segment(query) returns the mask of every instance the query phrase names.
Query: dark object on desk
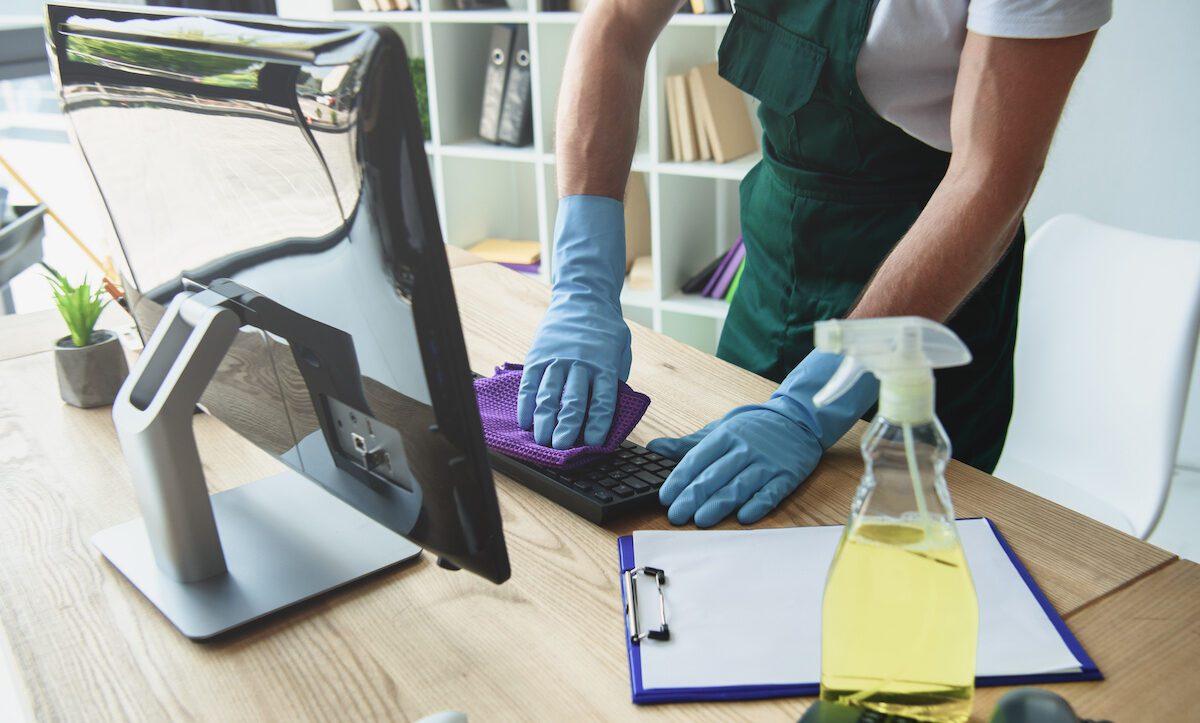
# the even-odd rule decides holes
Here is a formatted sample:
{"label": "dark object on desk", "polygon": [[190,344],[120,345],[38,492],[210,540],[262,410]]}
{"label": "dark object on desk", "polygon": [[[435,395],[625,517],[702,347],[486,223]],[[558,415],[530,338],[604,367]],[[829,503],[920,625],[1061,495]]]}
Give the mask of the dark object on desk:
{"label": "dark object on desk", "polygon": [[1078,718],[1069,703],[1059,695],[1046,690],[1035,688],[1022,688],[1008,692],[1000,699],[988,722],[993,723],[1110,723],[1107,721],[1096,721]]}
{"label": "dark object on desk", "polygon": [[[1000,699],[988,723],[1111,723],[1107,721],[1094,721],[1078,718],[1069,704],[1060,696],[1049,691],[1035,688],[1021,688],[1007,693]],[[917,723],[913,718],[889,715],[825,701],[816,701],[800,719],[800,723]]]}
{"label": "dark object on desk", "polygon": [[0,204],[0,315],[13,313],[15,309],[9,283],[28,268],[40,262],[43,256],[44,218],[47,208],[44,204],[36,206],[14,206],[15,218],[8,224],[3,223],[3,215],[6,210],[7,191],[4,191],[4,203]]}
{"label": "dark object on desk", "polygon": [[560,470],[513,458],[494,451],[490,451],[493,468],[576,514],[596,524],[603,524],[637,512],[662,509],[657,493],[676,463],[627,440],[617,452],[577,468]]}
{"label": "dark object on desk", "polygon": [[456,0],[456,4],[459,10],[503,9],[510,9],[506,0]]}
{"label": "dark object on desk", "polygon": [[497,25],[493,28],[489,52],[487,56],[479,130],[480,138],[493,143],[499,143],[500,123],[505,96],[510,58],[516,31],[515,27],[510,25]]}
{"label": "dark object on desk", "polygon": [[[448,563],[501,583],[511,574],[433,193],[407,54],[398,36],[385,26],[315,23],[239,15],[202,14],[128,6],[69,6],[47,5],[49,44],[64,109],[113,221],[130,276],[124,279],[130,308],[148,345],[121,396],[119,434],[149,525],[138,520],[101,532],[93,540],[111,562],[189,637],[206,638],[406,560],[425,548]],[[205,410],[289,467],[289,471],[208,497],[190,427],[196,396]],[[161,128],[187,127],[190,143],[178,143]],[[131,157],[143,159],[137,175],[127,172]]]}
{"label": "dark object on desk", "polygon": [[498,135],[498,141],[508,146],[521,147],[532,144],[531,61],[528,25],[519,25],[516,29],[510,54],[503,103],[501,108]]}

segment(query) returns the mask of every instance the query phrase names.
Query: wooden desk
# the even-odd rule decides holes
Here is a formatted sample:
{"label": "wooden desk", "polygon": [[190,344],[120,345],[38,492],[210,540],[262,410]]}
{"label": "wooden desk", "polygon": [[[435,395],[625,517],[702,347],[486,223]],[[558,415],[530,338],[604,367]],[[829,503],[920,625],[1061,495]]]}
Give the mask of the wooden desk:
{"label": "wooden desk", "polygon": [[[465,710],[476,720],[630,719],[723,720],[734,718],[794,721],[808,703],[806,699],[639,707],[630,704],[614,538],[634,529],[668,527],[662,513],[649,513],[609,528],[595,527],[502,476],[496,476],[514,577],[502,586],[438,569],[428,557],[280,615],[214,643],[199,645],[185,640],[87,542],[93,532],[139,515],[106,409],[82,411],[60,404],[50,353],[5,355],[1,344],[0,379],[0,615],[30,706],[38,719],[409,719],[447,708]],[[1193,666],[1200,657],[1200,567],[955,462],[947,474],[959,514],[991,516],[1109,678],[1106,682],[1054,686],[1086,714],[1120,721],[1161,720],[1190,709],[1197,691]],[[634,440],[692,431],[737,404],[766,397],[774,385],[643,328],[634,327],[634,385],[655,399]],[[522,356],[548,297],[545,287],[519,275],[456,255],[454,277],[472,365],[479,372]],[[861,467],[856,445],[861,426],[835,447],[809,482],[761,524],[769,526],[843,523]],[[210,486],[215,492],[271,473],[280,464],[209,417],[198,416],[195,425]],[[24,335],[58,336],[18,317],[0,320],[0,341],[19,325]],[[981,721],[1001,691],[981,688],[977,716]]]}

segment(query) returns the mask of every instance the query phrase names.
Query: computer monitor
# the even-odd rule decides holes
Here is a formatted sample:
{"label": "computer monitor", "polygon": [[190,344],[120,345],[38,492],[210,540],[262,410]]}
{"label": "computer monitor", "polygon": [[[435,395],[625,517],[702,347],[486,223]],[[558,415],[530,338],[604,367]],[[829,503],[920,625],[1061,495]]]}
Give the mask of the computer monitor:
{"label": "computer monitor", "polygon": [[[47,5],[48,52],[74,139],[94,178],[118,239],[128,305],[156,362],[139,363],[113,410],[145,520],[95,538],[105,555],[191,637],[208,637],[250,619],[407,557],[400,535],[438,556],[440,562],[502,583],[510,574],[500,517],[439,224],[405,47],[387,27],[283,21],[277,18],[125,6]],[[189,423],[150,419],[186,402],[189,389],[203,409],[295,470],[283,483],[251,482],[243,499],[221,502],[243,487],[213,496],[215,525],[194,509],[208,510],[188,476],[195,454]],[[287,562],[268,584],[233,580],[236,564],[258,565],[252,577],[266,575],[261,562],[231,560],[235,543],[262,549],[264,528],[275,537]],[[218,532],[225,559],[185,552]],[[295,583],[330,562],[330,555],[350,556],[321,580]],[[376,523],[370,530],[344,514],[352,508]],[[176,487],[192,490],[185,499],[162,492]]]}

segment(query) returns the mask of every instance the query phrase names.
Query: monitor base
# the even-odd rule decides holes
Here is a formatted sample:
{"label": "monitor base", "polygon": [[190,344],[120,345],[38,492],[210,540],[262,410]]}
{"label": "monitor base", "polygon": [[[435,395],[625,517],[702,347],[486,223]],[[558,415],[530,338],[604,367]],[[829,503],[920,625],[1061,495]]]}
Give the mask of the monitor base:
{"label": "monitor base", "polygon": [[142,518],[98,532],[91,540],[110,562],[186,636],[195,640],[207,639],[419,555],[421,549],[347,505],[299,474],[289,471],[213,495],[211,501],[227,571],[196,582],[181,583],[163,573],[156,563]]}

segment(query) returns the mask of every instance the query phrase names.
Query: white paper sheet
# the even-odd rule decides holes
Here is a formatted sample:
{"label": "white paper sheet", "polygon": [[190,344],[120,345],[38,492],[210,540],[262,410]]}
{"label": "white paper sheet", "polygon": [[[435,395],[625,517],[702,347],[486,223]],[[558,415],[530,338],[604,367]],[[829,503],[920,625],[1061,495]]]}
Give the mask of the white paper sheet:
{"label": "white paper sheet", "polygon": [[[826,574],[843,528],[838,526],[739,531],[634,531],[635,564],[663,569],[667,577],[665,592],[671,640],[641,643],[643,687],[650,689],[812,683],[819,682],[821,611]],[[958,527],[980,604],[980,632],[976,670],[978,676],[1017,675],[1078,671],[1080,666],[1000,545],[985,519],[958,522]],[[652,585],[639,580],[639,617],[647,624],[658,624],[658,603]]]}

